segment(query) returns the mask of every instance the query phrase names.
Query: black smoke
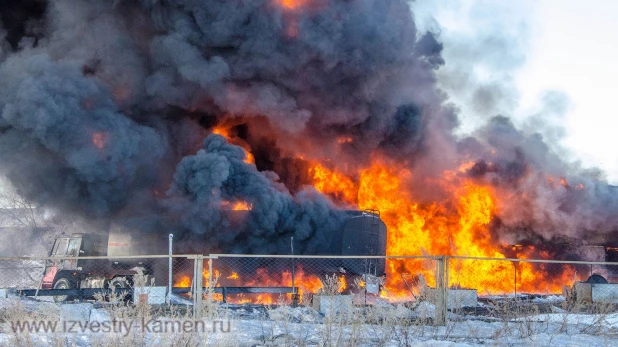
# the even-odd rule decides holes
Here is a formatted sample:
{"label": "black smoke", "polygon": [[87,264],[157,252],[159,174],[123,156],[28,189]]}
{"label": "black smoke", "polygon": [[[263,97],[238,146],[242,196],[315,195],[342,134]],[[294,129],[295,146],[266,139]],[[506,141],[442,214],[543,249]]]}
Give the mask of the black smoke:
{"label": "black smoke", "polygon": [[[215,248],[239,251],[280,252],[291,235],[303,244],[301,251],[316,252],[340,225],[345,215],[322,195],[303,185],[306,178],[290,179],[298,162],[291,154],[300,140],[314,138],[320,141],[347,133],[362,143],[341,154],[349,158],[362,158],[375,149],[406,148],[397,154],[414,153],[422,140],[421,128],[429,114],[422,109],[440,98],[435,95],[433,70],[442,64],[440,43],[428,32],[418,38],[410,10],[405,1],[316,1],[316,5],[289,11],[274,1],[129,1],[101,2],[62,0],[3,8],[3,14],[20,13],[10,21],[2,20],[11,49],[2,56],[0,76],[3,82],[0,98],[0,145],[2,149],[2,172],[22,195],[35,203],[89,218],[115,220],[143,218],[143,228],[173,229],[177,232],[206,235]],[[210,127],[230,117],[266,119],[269,131],[278,132],[271,149],[280,152],[264,162],[266,155],[258,156],[259,166],[244,163],[244,151],[217,135],[206,136]],[[244,201],[252,205],[244,232],[224,234],[230,222],[220,207],[230,201]],[[274,138],[260,128],[250,131],[253,138]],[[30,22],[37,23],[35,41],[27,29]],[[307,156],[317,155],[310,147]]]}
{"label": "black smoke", "polygon": [[0,3],[0,34],[4,33],[4,39],[8,44],[12,50],[16,50],[25,45],[36,45],[41,38],[43,33],[41,29],[43,25],[44,15],[47,8],[47,2],[43,0],[7,0]]}
{"label": "black smoke", "polygon": [[[618,204],[607,184],[556,157],[539,135],[529,135],[515,128],[506,117],[497,117],[472,138],[457,141],[452,132],[458,125],[457,110],[437,87],[436,72],[445,63],[438,35],[418,31],[407,0],[307,0],[297,9],[284,8],[278,0],[216,1],[178,0],[106,1],[60,0],[5,3],[2,8],[0,67],[0,145],[1,171],[22,195],[40,206],[49,206],[71,214],[114,222],[128,219],[144,221],[132,225],[155,231],[201,236],[214,249],[225,251],[287,252],[290,235],[302,243],[301,252],[317,252],[340,226],[345,214],[324,196],[305,185],[307,161],[318,160],[339,168],[362,167],[377,153],[414,167],[415,175],[432,176],[457,165],[465,157],[477,161],[469,176],[514,194],[527,193],[524,201],[503,208],[500,217],[504,230],[524,226],[542,235],[561,233],[572,235],[584,231],[607,235],[618,225],[610,210]],[[255,165],[247,163],[243,149],[212,133],[212,127],[231,121],[255,155]],[[223,206],[238,200],[252,204],[245,227],[237,229]],[[585,186],[586,190],[541,184],[548,174]],[[434,194],[427,188],[418,190],[430,200]],[[505,237],[516,241],[518,236],[504,231]]]}

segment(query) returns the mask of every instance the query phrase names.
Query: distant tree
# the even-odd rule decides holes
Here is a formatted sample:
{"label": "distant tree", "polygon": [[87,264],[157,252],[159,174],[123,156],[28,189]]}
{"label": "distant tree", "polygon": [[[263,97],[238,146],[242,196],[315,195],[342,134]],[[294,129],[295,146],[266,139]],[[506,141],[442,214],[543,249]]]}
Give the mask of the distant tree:
{"label": "distant tree", "polygon": [[4,186],[0,194],[0,225],[2,245],[0,248],[0,256],[46,256],[50,245],[50,237],[52,241],[55,233],[55,228],[48,223],[42,212],[35,204],[19,195],[12,188]]}
{"label": "distant tree", "polygon": [[6,222],[10,222],[11,226],[26,227],[35,228],[39,227],[38,218],[39,213],[34,204],[19,195],[10,188],[5,188],[3,192],[0,195],[0,215]]}

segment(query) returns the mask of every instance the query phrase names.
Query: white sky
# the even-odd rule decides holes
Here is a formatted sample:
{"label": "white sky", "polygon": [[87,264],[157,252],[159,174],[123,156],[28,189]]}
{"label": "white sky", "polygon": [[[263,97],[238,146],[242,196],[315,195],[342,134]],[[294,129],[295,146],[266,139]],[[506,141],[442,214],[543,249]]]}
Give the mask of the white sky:
{"label": "white sky", "polygon": [[[481,50],[477,60],[470,67],[476,81],[497,81],[514,89],[515,100],[506,100],[503,105],[497,105],[490,114],[479,115],[477,111],[470,108],[469,95],[464,91],[446,89],[462,110],[463,131],[468,132],[492,115],[499,113],[513,117],[517,124],[525,126],[532,115],[541,109],[541,98],[547,91],[558,91],[566,95],[570,101],[570,106],[564,115],[541,115],[547,123],[564,130],[564,136],[547,140],[554,149],[562,146],[569,161],[581,161],[585,167],[597,166],[605,172],[610,182],[618,185],[618,114],[615,100],[618,101],[618,0],[512,0],[452,0],[435,2],[431,0],[417,0],[413,5],[421,29],[439,28],[445,47],[446,65],[443,74],[448,75],[449,60],[457,59],[461,53],[461,46],[456,53],[449,50],[449,43],[462,44],[495,34],[501,37],[507,37],[509,45],[505,51],[493,58],[491,50]],[[506,63],[499,65],[501,59]],[[432,16],[438,23],[432,22]]]}
{"label": "white sky", "polygon": [[571,99],[572,107],[565,118],[566,137],[563,143],[573,150],[578,158],[585,164],[598,166],[606,171],[609,180],[618,183],[618,115],[616,101],[618,101],[618,0],[590,0],[586,1],[564,0],[543,0],[538,2],[532,17],[533,25],[538,27],[538,32],[530,37],[532,49],[528,57],[528,61],[517,76],[522,108],[531,106],[539,94],[548,89],[562,90]]}

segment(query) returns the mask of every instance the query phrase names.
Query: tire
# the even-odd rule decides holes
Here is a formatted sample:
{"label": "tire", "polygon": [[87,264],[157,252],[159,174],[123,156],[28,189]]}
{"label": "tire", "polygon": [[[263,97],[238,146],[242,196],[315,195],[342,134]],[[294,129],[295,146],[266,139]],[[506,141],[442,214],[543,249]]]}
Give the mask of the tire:
{"label": "tire", "polygon": [[122,298],[121,296],[121,301],[130,301],[131,299],[131,288],[130,290],[131,285],[130,280],[129,280],[125,277],[116,277],[111,280],[109,284],[109,288],[113,288],[112,287],[116,288],[127,289],[125,294]]}
{"label": "tire", "polygon": [[128,280],[124,277],[116,277],[111,280],[109,285],[110,287],[114,286],[117,288],[129,288],[129,284]]}
{"label": "tire", "polygon": [[[61,277],[54,282],[53,289],[75,289],[75,286],[71,280],[65,277]],[[72,295],[56,295],[58,296],[53,296],[54,301],[57,302],[63,302],[70,301],[74,300],[75,297]]]}

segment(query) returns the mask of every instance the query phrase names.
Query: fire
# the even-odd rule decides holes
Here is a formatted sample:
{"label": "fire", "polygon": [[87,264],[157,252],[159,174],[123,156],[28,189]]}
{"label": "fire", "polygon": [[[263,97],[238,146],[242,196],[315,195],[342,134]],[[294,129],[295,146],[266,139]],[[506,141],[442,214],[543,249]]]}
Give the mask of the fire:
{"label": "fire", "polygon": [[244,162],[250,164],[255,164],[255,159],[253,155],[250,151],[250,147],[246,142],[231,134],[230,127],[222,126],[217,126],[211,129],[212,133],[220,135],[224,137],[231,143],[237,145],[241,147],[245,150],[245,157]]}
{"label": "fire", "polygon": [[340,287],[339,288],[339,292],[342,292],[346,290],[347,289],[347,285],[346,281],[345,276],[341,275],[339,278]]}
{"label": "fire", "polygon": [[106,145],[108,140],[108,136],[107,133],[101,132],[94,132],[92,135],[92,143],[95,147],[99,149],[103,149]]}
{"label": "fire", "polygon": [[252,204],[244,201],[238,201],[234,202],[224,201],[221,206],[223,210],[224,209],[236,211],[249,211],[253,208]]}
{"label": "fire", "polygon": [[283,19],[284,23],[284,32],[286,37],[290,39],[294,39],[298,36],[300,32],[299,25],[298,11],[311,5],[313,7],[314,5],[311,0],[275,0],[274,3],[284,9],[286,12]]}
{"label": "fire", "polygon": [[344,144],[353,142],[353,138],[348,136],[338,137],[337,142],[340,144]]}
{"label": "fire", "polygon": [[[361,171],[357,180],[353,180],[347,176],[316,163],[309,171],[316,189],[344,203],[357,205],[360,209],[376,208],[380,210],[381,216],[388,228],[387,245],[387,255],[453,255],[502,259],[507,258],[502,250],[506,246],[491,238],[490,225],[498,210],[498,192],[488,185],[482,185],[467,177],[465,173],[474,166],[474,162],[464,162],[454,171],[445,171],[438,182],[428,182],[452,195],[446,200],[420,204],[405,185],[413,176],[413,172],[404,166],[374,158],[371,165]],[[480,293],[511,293],[515,290],[534,292],[560,292],[562,284],[571,282],[575,271],[569,267],[562,268],[559,273],[548,276],[544,265],[524,262],[458,260],[454,258],[449,265],[449,284],[478,289]],[[385,286],[390,299],[409,294],[401,276],[404,273],[423,275],[428,286],[434,286],[435,263],[416,260],[388,259],[387,264],[387,282]],[[517,257],[523,259],[534,252],[533,247],[521,249]],[[513,282],[517,276],[517,289]]]}
{"label": "fire", "polygon": [[237,211],[241,210],[248,211],[252,209],[252,205],[248,203],[243,201],[239,201],[232,206],[232,210]]}
{"label": "fire", "polygon": [[212,129],[212,133],[220,135],[227,138],[228,139],[230,138],[229,131],[230,130],[224,127],[215,127]]}
{"label": "fire", "polygon": [[[283,286],[292,287],[292,272],[287,270],[279,273],[273,273],[268,267],[263,267],[257,269],[249,275],[240,275],[237,271],[221,269],[223,270],[214,269],[217,279],[217,286],[238,286],[241,284],[246,287],[279,287]],[[298,288],[298,292],[301,303],[304,295],[309,293],[314,294],[318,292],[322,287],[322,283],[317,276],[308,274],[303,270],[302,266],[297,266],[294,275],[294,287]],[[230,303],[241,304],[245,303],[262,304],[268,305],[277,303],[282,299],[291,301],[291,295],[267,294],[243,294],[241,295],[228,295],[226,300]],[[208,283],[208,271],[204,271],[204,283]],[[222,300],[221,295],[215,299]],[[345,285],[345,278],[342,283]]]}
{"label": "fire", "polygon": [[[210,273],[208,269],[204,269],[202,272],[203,280],[204,282],[202,283],[208,283]],[[213,275],[211,279],[213,281],[217,281],[221,276],[221,274],[219,270],[218,269],[214,269],[214,271]]]}
{"label": "fire", "polygon": [[[403,256],[444,255],[495,258],[491,261],[451,258],[448,264],[448,282],[450,286],[478,289],[480,295],[488,293],[495,294],[519,292],[559,293],[563,284],[571,283],[576,274],[572,267],[553,267],[547,264],[525,262],[524,259],[541,255],[530,245],[504,245],[492,235],[491,225],[504,202],[499,189],[487,184],[481,184],[466,173],[476,165],[473,161],[462,162],[453,170],[444,171],[440,178],[425,182],[430,187],[434,187],[443,194],[440,201],[422,200],[407,188],[410,181],[416,178],[413,171],[404,163],[389,162],[384,159],[374,158],[367,167],[361,169],[353,177],[314,161],[308,172],[314,187],[343,206],[354,206],[360,209],[379,208],[381,218],[388,227],[386,255]],[[390,300],[409,298],[410,294],[402,275],[406,273],[421,279],[430,287],[435,286],[436,261],[432,260],[412,259],[388,259],[386,263],[386,282],[379,295]],[[292,286],[292,271],[274,272],[266,267],[261,267],[247,275],[239,274],[236,269],[217,269],[214,274],[220,286],[244,286],[269,287]],[[296,267],[294,278],[294,286],[298,287],[301,299],[307,293],[316,294],[322,287],[322,283],[317,275],[305,273],[302,268]],[[282,298],[276,294],[229,295],[228,301],[234,303],[252,303],[271,304],[276,303]],[[251,210],[251,204],[243,201],[223,202],[233,210]],[[344,276],[338,275],[342,291],[349,289]],[[218,130],[220,134],[231,136],[229,132]],[[187,284],[187,279],[182,278],[179,283]],[[207,271],[203,274],[206,282],[208,276]]]}
{"label": "fire", "polygon": [[[558,179],[558,184],[559,182],[560,186],[567,188],[571,188],[571,186],[566,179],[567,178],[562,177]],[[556,187],[555,182],[556,184],[556,179],[553,177],[549,175],[548,174],[547,178],[549,182],[552,187]],[[575,189],[583,189],[583,185],[580,183],[575,186]]]}
{"label": "fire", "polygon": [[176,287],[190,287],[191,285],[191,278],[188,276],[184,276],[183,274],[179,280],[175,282],[173,286]]}
{"label": "fire", "polygon": [[246,157],[244,161],[245,163],[250,164],[255,164],[255,158],[250,152],[246,152]]}
{"label": "fire", "polygon": [[334,197],[338,200],[343,201],[349,204],[356,204],[357,198],[357,193],[356,183],[346,176],[332,171],[327,168],[326,167],[316,163],[309,171],[309,175],[313,178],[313,185],[317,190]]}
{"label": "fire", "polygon": [[283,8],[289,10],[294,10],[305,6],[310,3],[310,0],[277,0],[276,3],[277,3]]}

